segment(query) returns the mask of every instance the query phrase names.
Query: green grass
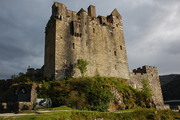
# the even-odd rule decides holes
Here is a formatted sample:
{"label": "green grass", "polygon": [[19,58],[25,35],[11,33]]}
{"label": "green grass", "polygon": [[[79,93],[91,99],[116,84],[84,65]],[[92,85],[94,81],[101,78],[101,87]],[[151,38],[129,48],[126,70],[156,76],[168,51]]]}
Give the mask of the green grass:
{"label": "green grass", "polygon": [[158,119],[165,120],[174,120],[176,115],[176,118],[177,120],[179,115],[180,117],[180,113],[175,113],[169,110],[157,111],[158,110],[148,109],[142,109],[126,111],[119,111],[111,113],[107,112],[88,111],[75,111],[71,110],[67,111],[61,111],[62,107],[66,108],[66,106],[63,106],[52,110],[52,112],[47,113],[43,113],[35,115],[26,116],[12,117],[0,117],[0,120],[93,120],[99,118],[104,118],[104,120],[160,120]]}
{"label": "green grass", "polygon": [[71,108],[66,106],[67,105],[63,105],[63,106],[52,108],[49,109],[54,110],[75,110]]}

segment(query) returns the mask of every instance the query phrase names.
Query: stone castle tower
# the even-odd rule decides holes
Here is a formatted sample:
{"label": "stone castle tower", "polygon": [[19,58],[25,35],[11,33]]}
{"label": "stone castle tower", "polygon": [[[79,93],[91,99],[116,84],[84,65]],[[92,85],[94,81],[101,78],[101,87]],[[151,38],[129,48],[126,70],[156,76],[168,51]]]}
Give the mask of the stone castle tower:
{"label": "stone castle tower", "polygon": [[46,27],[45,35],[45,54],[44,75],[47,77],[54,77],[59,80],[63,79],[69,76],[77,77],[81,76],[80,72],[75,66],[75,65],[79,59],[83,59],[89,62],[88,63],[86,75],[89,76],[93,76],[99,74],[102,76],[115,77],[124,78],[128,79],[127,83],[133,87],[138,89],[142,89],[143,87],[142,81],[145,79],[148,80],[153,94],[152,100],[156,106],[163,106],[163,99],[159,79],[157,67],[149,66],[143,66],[142,68],[134,69],[133,72],[129,72],[128,62],[127,57],[123,31],[122,24],[122,17],[116,9],[109,15],[107,17],[101,16],[96,17],[96,13],[95,6],[91,5],[88,8],[88,13],[83,8],[77,13],[73,11],[68,10],[66,6],[60,3],[55,2],[52,8],[52,15]]}
{"label": "stone castle tower", "polygon": [[62,79],[68,76],[78,77],[81,75],[79,70],[75,68],[75,64],[78,59],[83,59],[89,62],[87,67],[88,69],[86,73],[87,76],[93,76],[99,74],[102,76],[106,76],[119,77],[129,79],[129,71],[126,50],[122,25],[122,17],[116,9],[109,15],[107,17],[101,16],[96,17],[96,11],[95,6],[91,5],[88,8],[88,13],[83,8],[77,13],[73,11],[68,10],[66,6],[60,3],[55,2],[52,8],[52,16],[47,24],[45,34],[46,34],[45,39],[45,54],[44,75],[48,77],[54,77],[57,79]]}

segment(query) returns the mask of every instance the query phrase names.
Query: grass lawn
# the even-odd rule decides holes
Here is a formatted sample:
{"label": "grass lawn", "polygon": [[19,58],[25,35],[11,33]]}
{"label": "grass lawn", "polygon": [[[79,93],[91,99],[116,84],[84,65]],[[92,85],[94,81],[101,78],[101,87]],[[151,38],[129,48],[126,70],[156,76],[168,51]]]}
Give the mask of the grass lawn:
{"label": "grass lawn", "polygon": [[[167,110],[159,111],[151,109],[143,109],[124,111],[119,111],[108,113],[110,112],[104,112],[90,111],[86,111],[74,110],[65,106],[60,107],[50,109],[46,109],[46,111],[51,111],[49,112],[42,113],[38,113],[35,115],[20,116],[10,117],[0,117],[0,120],[94,120],[98,118],[103,118],[103,120],[160,120],[158,119],[165,120],[172,120],[180,118],[180,113],[175,113],[171,111]],[[29,114],[33,112],[34,111],[24,111],[23,113]],[[38,110],[34,112],[37,112],[42,110]]]}

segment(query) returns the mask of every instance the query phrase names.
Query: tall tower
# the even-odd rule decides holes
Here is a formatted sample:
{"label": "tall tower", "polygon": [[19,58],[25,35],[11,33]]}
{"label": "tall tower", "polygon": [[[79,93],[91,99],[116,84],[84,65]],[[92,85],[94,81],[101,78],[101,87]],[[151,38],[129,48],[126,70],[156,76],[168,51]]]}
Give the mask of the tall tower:
{"label": "tall tower", "polygon": [[88,15],[92,17],[96,17],[96,11],[95,6],[91,5],[88,7]]}
{"label": "tall tower", "polygon": [[108,16],[100,16],[96,17],[96,13],[95,6],[90,5],[87,12],[83,9],[76,13],[75,11],[67,10],[66,6],[60,3],[55,2],[52,7],[52,15],[46,27],[45,46],[45,54],[44,75],[48,77],[54,77],[57,79],[63,79],[70,76],[77,77],[81,76],[80,72],[75,66],[78,59],[85,59],[88,63],[86,75],[89,76],[93,76],[99,74],[102,76],[116,77],[125,78],[129,79],[129,70],[126,51],[126,46],[125,46],[121,15],[119,13],[116,9]]}

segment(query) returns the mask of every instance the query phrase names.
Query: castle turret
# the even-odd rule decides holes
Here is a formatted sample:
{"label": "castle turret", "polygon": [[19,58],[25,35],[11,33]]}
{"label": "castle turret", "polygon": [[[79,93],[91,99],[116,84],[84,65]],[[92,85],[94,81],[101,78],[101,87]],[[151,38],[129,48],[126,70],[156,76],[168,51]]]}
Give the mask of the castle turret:
{"label": "castle turret", "polygon": [[66,17],[67,9],[67,8],[64,4],[56,2],[55,2],[53,6],[52,7],[52,16],[56,17],[60,19],[62,19]]}
{"label": "castle turret", "polygon": [[130,80],[128,82],[134,87],[140,89],[142,89],[143,85],[143,82],[141,81],[145,80],[143,79],[148,80],[151,90],[153,94],[152,99],[155,105],[158,106],[163,106],[164,104],[163,105],[163,100],[160,83],[157,67],[153,66],[148,66],[146,65],[144,66],[133,70],[133,73],[130,73]]}
{"label": "castle turret", "polygon": [[115,24],[113,25],[118,24],[121,26],[122,26],[122,18],[120,14],[117,10],[118,9],[114,9],[111,14],[107,17],[108,21],[109,22]]}
{"label": "castle turret", "polygon": [[95,6],[91,5],[88,7],[88,15],[92,17],[96,17],[96,10]]}
{"label": "castle turret", "polygon": [[78,11],[77,15],[81,15],[81,14],[85,16],[87,15],[87,13],[82,7],[79,12]]}
{"label": "castle turret", "polygon": [[114,9],[111,14],[111,15],[116,17],[117,19],[121,19],[121,15],[120,14],[117,10],[118,9]]}

